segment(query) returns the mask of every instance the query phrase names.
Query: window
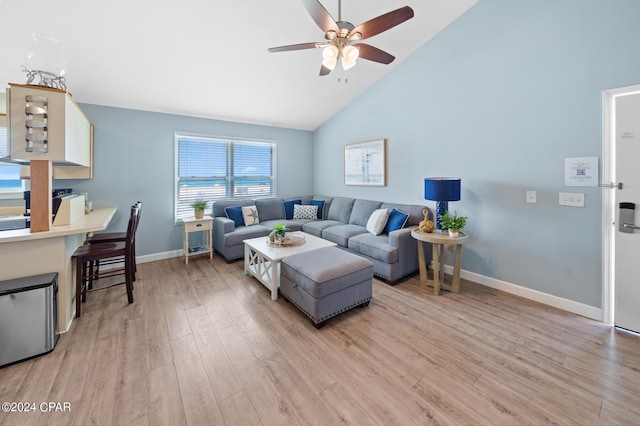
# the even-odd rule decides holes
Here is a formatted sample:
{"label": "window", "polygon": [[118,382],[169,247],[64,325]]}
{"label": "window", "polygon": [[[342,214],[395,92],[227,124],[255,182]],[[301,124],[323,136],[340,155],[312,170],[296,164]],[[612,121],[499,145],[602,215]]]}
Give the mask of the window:
{"label": "window", "polygon": [[193,210],[190,205],[195,199],[205,199],[210,203],[217,200],[275,195],[275,143],[271,142],[230,139],[182,134],[176,134],[176,181],[175,220],[193,216]]}
{"label": "window", "polygon": [[[0,162],[0,198],[14,198],[16,194],[20,194],[22,198],[23,182],[20,178],[20,167],[19,165]],[[9,156],[8,129],[6,123],[6,115],[0,115],[0,159]]]}

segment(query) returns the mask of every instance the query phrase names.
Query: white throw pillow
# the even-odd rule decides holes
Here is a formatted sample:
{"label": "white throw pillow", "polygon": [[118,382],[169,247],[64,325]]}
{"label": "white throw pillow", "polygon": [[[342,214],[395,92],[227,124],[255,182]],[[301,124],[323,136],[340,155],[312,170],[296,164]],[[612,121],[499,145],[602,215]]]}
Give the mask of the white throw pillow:
{"label": "white throw pillow", "polygon": [[245,226],[249,226],[259,224],[259,219],[258,212],[256,206],[243,206],[242,208],[242,212],[245,224]]}
{"label": "white throw pillow", "polygon": [[373,212],[368,220],[366,227],[367,231],[375,235],[381,234],[387,222],[389,215],[389,210],[385,208],[386,209],[378,209]]}
{"label": "white throw pillow", "polygon": [[314,220],[318,218],[317,217],[318,206],[314,205],[303,205],[295,204],[294,206],[293,219],[310,219]]}

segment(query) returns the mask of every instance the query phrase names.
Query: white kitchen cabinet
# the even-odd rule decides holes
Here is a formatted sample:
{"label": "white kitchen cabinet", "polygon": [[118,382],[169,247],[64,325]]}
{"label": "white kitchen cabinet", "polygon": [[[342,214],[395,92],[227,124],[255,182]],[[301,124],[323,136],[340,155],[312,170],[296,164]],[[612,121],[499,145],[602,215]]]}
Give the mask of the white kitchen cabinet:
{"label": "white kitchen cabinet", "polygon": [[[73,167],[72,178],[92,178],[93,130],[90,121],[68,93],[62,90],[28,85],[11,84],[7,91],[7,100],[9,124],[11,161],[27,164],[30,160],[50,160],[55,167]],[[29,151],[29,143],[26,139],[31,139],[32,151]]]}

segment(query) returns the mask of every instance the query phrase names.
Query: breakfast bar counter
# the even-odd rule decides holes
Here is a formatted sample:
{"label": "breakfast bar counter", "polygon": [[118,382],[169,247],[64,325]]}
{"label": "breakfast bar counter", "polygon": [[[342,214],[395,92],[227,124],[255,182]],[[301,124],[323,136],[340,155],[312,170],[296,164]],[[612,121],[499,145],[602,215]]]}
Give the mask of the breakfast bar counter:
{"label": "breakfast bar counter", "polygon": [[31,233],[29,229],[23,229],[4,231],[0,231],[0,281],[53,272],[59,273],[57,304],[58,318],[57,325],[57,332],[66,332],[70,326],[75,312],[75,289],[71,256],[78,247],[83,244],[87,233],[106,229],[116,212],[116,208],[102,208],[90,212],[69,225],[51,227],[49,231]]}

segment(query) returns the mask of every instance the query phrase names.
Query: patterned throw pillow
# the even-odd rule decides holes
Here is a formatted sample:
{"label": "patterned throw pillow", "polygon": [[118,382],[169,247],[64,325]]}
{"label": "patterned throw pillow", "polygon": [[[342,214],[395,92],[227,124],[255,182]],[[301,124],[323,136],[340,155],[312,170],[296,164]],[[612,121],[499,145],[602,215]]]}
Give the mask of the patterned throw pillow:
{"label": "patterned throw pillow", "polygon": [[257,209],[255,205],[253,206],[242,206],[242,212],[245,226],[249,226],[259,224],[259,218]]}
{"label": "patterned throw pillow", "polygon": [[318,206],[306,205],[299,205],[297,204],[293,206],[294,208],[293,219],[310,219],[314,220],[317,219],[317,214]]}
{"label": "patterned throw pillow", "polygon": [[389,210],[385,208],[386,209],[378,209],[373,212],[370,216],[367,223],[366,227],[367,231],[374,235],[378,235],[381,234],[387,222],[389,215]]}

